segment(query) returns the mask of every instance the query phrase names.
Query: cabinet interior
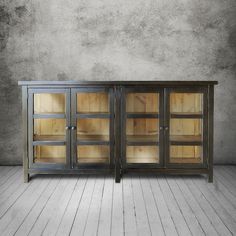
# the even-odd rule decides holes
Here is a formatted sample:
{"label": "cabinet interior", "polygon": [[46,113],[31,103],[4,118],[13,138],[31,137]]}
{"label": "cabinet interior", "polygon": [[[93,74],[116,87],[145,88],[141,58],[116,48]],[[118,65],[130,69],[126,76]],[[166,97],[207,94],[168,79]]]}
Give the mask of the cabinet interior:
{"label": "cabinet interior", "polygon": [[192,164],[199,164],[203,162],[202,144],[203,142],[203,93],[170,93],[170,145],[169,149],[170,157],[169,159],[170,163],[174,163],[179,164],[183,163]]}
{"label": "cabinet interior", "polygon": [[143,92],[139,93],[134,92],[126,93],[126,158],[126,163],[131,164],[137,164],[142,163],[151,164],[155,164],[159,163],[159,93],[154,93],[150,92],[146,93]]}
{"label": "cabinet interior", "polygon": [[34,146],[34,162],[37,163],[66,163],[66,146],[61,146],[43,145],[36,145],[38,146]]}
{"label": "cabinet interior", "polygon": [[[160,107],[160,94],[157,92],[130,92],[126,94],[126,104],[125,108],[126,120],[126,163],[159,163],[159,137],[160,119],[159,115]],[[109,163],[110,157],[110,103],[109,92],[78,92],[76,95],[76,109],[77,159],[78,163]],[[172,92],[169,97],[170,116],[169,127],[169,145],[170,163],[201,163],[203,160],[202,150],[203,132],[203,93],[178,93]],[[66,95],[62,93],[40,93],[34,95],[34,114],[38,116],[33,119],[34,128],[33,141],[66,141]],[[64,145],[51,146],[47,145],[34,145],[34,156],[35,162],[40,162],[65,163],[65,153],[66,147],[64,142]]]}
{"label": "cabinet interior", "polygon": [[110,121],[109,92],[87,92],[85,93],[81,92],[76,94],[76,101],[77,123],[77,139],[79,143],[77,146],[77,162],[83,164],[90,164],[95,163],[108,164],[110,161]]}
{"label": "cabinet interior", "polygon": [[135,163],[133,164],[144,163],[159,163],[159,150],[158,146],[127,146],[126,149],[126,162],[130,164]]}
{"label": "cabinet interior", "polygon": [[84,118],[82,119],[77,119],[77,138],[81,140],[102,140],[100,141],[105,140],[109,141],[109,130],[110,124],[109,119],[93,118]]}
{"label": "cabinet interior", "polygon": [[129,113],[158,113],[159,111],[159,94],[157,93],[127,93],[126,96],[126,112]]}
{"label": "cabinet interior", "polygon": [[109,94],[106,92],[88,92],[84,93],[80,92],[82,93],[77,93],[77,112],[80,113],[109,113]]}
{"label": "cabinet interior", "polygon": [[77,149],[77,159],[78,163],[109,163],[110,155],[109,151],[110,149],[108,145],[85,145],[79,146],[78,144]]}
{"label": "cabinet interior", "polygon": [[35,93],[34,96],[34,114],[57,114],[65,114],[66,105],[65,104],[65,94],[57,93]]}

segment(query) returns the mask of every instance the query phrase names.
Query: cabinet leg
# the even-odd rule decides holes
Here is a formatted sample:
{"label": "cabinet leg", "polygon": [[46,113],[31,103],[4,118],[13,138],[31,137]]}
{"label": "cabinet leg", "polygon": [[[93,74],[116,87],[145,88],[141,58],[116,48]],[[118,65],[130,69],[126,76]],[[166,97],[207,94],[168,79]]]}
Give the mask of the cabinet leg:
{"label": "cabinet leg", "polygon": [[30,176],[29,176],[28,172],[25,171],[24,174],[24,183],[28,183],[29,181]]}
{"label": "cabinet leg", "polygon": [[209,183],[213,183],[213,171],[210,171],[208,175],[208,181]]}
{"label": "cabinet leg", "polygon": [[115,181],[116,183],[120,183],[121,177],[120,169],[119,165],[116,164],[115,171]]}

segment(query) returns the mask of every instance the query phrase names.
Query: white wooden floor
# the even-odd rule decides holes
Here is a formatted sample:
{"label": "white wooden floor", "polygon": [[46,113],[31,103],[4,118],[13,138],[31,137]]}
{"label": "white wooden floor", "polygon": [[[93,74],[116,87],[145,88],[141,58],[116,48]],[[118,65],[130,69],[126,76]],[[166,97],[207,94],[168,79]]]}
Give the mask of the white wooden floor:
{"label": "white wooden floor", "polygon": [[126,175],[120,184],[115,184],[112,177],[81,176],[41,176],[33,179],[27,184],[22,183],[22,167],[1,167],[0,168],[0,236],[17,235],[36,235],[60,235],[64,236],[71,235],[99,235],[103,236],[110,235],[139,235],[143,236],[154,235],[178,235],[182,236],[189,235],[236,235],[236,166],[214,166],[214,184],[209,184],[203,176],[181,177],[162,176],[154,177],[136,176]]}

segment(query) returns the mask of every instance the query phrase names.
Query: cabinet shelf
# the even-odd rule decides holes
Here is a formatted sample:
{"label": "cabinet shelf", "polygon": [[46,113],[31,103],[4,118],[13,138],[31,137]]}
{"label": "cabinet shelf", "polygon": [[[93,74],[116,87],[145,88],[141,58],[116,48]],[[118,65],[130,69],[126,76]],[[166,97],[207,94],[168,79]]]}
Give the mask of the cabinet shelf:
{"label": "cabinet shelf", "polygon": [[203,118],[203,114],[200,112],[174,112],[173,114],[173,111],[170,115],[171,118],[198,118],[202,119]]}
{"label": "cabinet shelf", "polygon": [[33,118],[35,119],[44,118],[53,118],[64,119],[66,118],[66,114],[65,113],[55,112],[56,113],[52,112],[54,113],[41,113],[33,114]]}
{"label": "cabinet shelf", "polygon": [[171,145],[202,145],[202,136],[200,135],[171,135],[170,137],[170,141]]}
{"label": "cabinet shelf", "polygon": [[133,145],[131,146],[136,145],[158,145],[159,141],[159,135],[127,135],[126,137],[126,141],[127,145]]}
{"label": "cabinet shelf", "polygon": [[159,118],[159,113],[153,112],[154,113],[149,112],[151,113],[137,112],[127,112],[126,115],[127,118]]}
{"label": "cabinet shelf", "polygon": [[77,144],[84,145],[109,145],[110,143],[109,139],[109,135],[77,135]]}
{"label": "cabinet shelf", "polygon": [[132,164],[130,163],[135,164],[142,164],[140,163],[147,164],[157,163],[159,162],[159,158],[141,158],[131,157],[127,157],[127,163]]}
{"label": "cabinet shelf", "polygon": [[65,135],[34,135],[33,140],[33,144],[34,146],[39,145],[65,145],[66,143],[65,139]]}
{"label": "cabinet shelf", "polygon": [[108,113],[104,112],[106,113],[102,112],[91,112],[87,113],[77,113],[76,116],[78,118],[109,118],[111,117],[110,113],[106,112]]}
{"label": "cabinet shelf", "polygon": [[79,157],[78,159],[78,163],[89,164],[95,163],[98,164],[104,164],[109,163],[109,157],[105,157],[95,158],[97,157],[93,158],[83,157]]}
{"label": "cabinet shelf", "polygon": [[65,158],[64,157],[60,158],[53,158],[47,157],[49,158],[37,158],[35,159],[35,163],[45,163],[58,164],[62,164],[66,162]]}
{"label": "cabinet shelf", "polygon": [[184,164],[182,163],[189,164],[198,164],[202,163],[202,159],[200,158],[193,158],[195,157],[186,158],[170,157],[171,163],[180,164]]}
{"label": "cabinet shelf", "polygon": [[65,141],[65,135],[34,135],[34,141]]}

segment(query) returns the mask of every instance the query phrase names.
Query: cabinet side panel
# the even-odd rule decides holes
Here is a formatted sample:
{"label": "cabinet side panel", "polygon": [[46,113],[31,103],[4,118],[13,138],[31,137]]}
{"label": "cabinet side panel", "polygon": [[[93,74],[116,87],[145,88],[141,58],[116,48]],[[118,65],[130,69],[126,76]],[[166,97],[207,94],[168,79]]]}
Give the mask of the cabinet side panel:
{"label": "cabinet side panel", "polygon": [[209,121],[208,126],[209,131],[208,134],[208,151],[209,149],[208,156],[208,163],[209,173],[208,180],[209,182],[213,182],[213,145],[214,129],[213,131],[214,123],[214,116],[213,118],[214,112],[214,87],[215,86],[212,85],[208,86],[208,118],[209,116],[208,123]]}
{"label": "cabinet side panel", "polygon": [[29,181],[28,168],[28,131],[28,121],[27,117],[28,111],[28,101],[27,86],[23,86],[22,89],[22,123],[23,141],[23,162],[24,178],[24,182],[28,182]]}

